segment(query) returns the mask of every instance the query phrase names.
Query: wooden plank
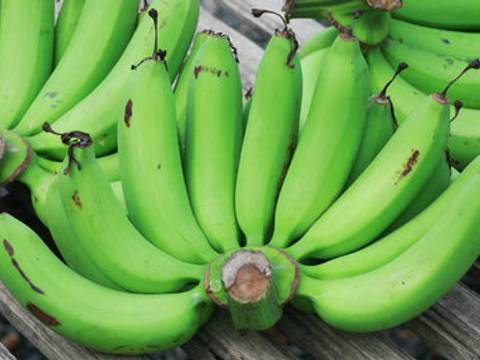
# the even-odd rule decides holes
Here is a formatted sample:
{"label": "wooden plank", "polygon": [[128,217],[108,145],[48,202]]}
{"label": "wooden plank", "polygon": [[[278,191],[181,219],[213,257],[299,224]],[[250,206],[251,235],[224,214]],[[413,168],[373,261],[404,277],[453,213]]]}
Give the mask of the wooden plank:
{"label": "wooden plank", "polygon": [[291,341],[298,344],[311,356],[315,358],[330,359],[348,358],[363,359],[375,359],[384,358],[387,353],[389,359],[411,359],[410,355],[403,351],[393,344],[382,337],[375,334],[353,334],[344,332],[334,329],[326,324],[314,315],[308,315],[302,314],[292,309],[288,309],[285,315],[277,326]]}
{"label": "wooden plank", "polygon": [[[254,41],[261,46],[265,47],[274,31],[283,27],[280,19],[268,15],[258,19],[254,18],[251,13],[251,9],[256,7],[259,8],[272,10],[280,12],[284,2],[283,0],[245,0],[241,1],[235,0],[202,0],[203,5],[216,16]],[[315,33],[321,30],[323,27],[318,21],[307,19],[292,19],[291,25],[297,35],[300,44],[302,44]]]}
{"label": "wooden plank", "polygon": [[16,358],[16,357],[12,355],[9,351],[4,345],[0,343],[0,360],[15,360]]}
{"label": "wooden plank", "polygon": [[[22,307],[10,293],[6,288],[2,282],[0,282],[0,313],[21,333],[47,358],[53,360],[69,360],[73,359],[92,360],[111,360],[118,359],[118,357],[99,353],[72,342],[54,332],[42,324]],[[125,360],[148,360],[148,357],[121,357]]]}
{"label": "wooden plank", "polygon": [[418,318],[405,325],[423,340],[435,351],[447,358],[458,359],[478,359],[480,356],[479,340],[480,336],[480,296],[463,285],[459,284],[437,302],[433,307]]}
{"label": "wooden plank", "polygon": [[255,83],[255,75],[263,52],[262,48],[222,21],[212,15],[203,7],[201,7],[200,15],[200,19],[198,27],[198,31],[209,29],[226,33],[230,38],[233,44],[238,50],[238,54],[240,69],[240,73],[242,77],[244,91],[249,88]]}
{"label": "wooden plank", "polygon": [[259,333],[253,333],[239,334],[232,326],[229,314],[218,309],[208,323],[198,332],[193,341],[183,347],[186,352],[193,360],[216,359],[269,360],[278,360],[295,359],[294,357],[286,355],[268,341]]}

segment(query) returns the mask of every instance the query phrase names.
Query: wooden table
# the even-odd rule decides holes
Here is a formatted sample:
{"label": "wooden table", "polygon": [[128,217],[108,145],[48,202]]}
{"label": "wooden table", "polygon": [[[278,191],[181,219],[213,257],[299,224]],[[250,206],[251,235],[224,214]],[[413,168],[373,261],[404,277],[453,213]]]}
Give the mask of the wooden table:
{"label": "wooden table", "polygon": [[[188,344],[176,350],[175,354],[186,353],[191,359],[206,360],[231,359],[265,360],[300,359],[408,359],[413,357],[398,344],[403,337],[423,342],[431,351],[449,359],[480,359],[480,296],[471,286],[480,283],[480,265],[476,264],[462,283],[457,285],[434,306],[420,317],[392,331],[367,334],[350,334],[333,329],[314,316],[301,314],[291,309],[287,309],[284,317],[271,332],[239,334],[232,328],[228,314],[219,310]],[[273,18],[254,19],[250,14],[251,7],[280,9],[282,0],[202,0],[201,17],[199,31],[208,28],[228,33],[238,49],[244,90],[253,85],[256,71],[262,52],[273,31],[280,23]],[[22,309],[4,286],[0,283],[0,312],[49,359],[115,359],[119,357],[101,354],[70,342],[44,326]],[[321,30],[322,26],[314,20],[300,20],[292,22],[301,44],[315,32]],[[165,359],[165,353],[144,357],[122,357],[122,359]],[[0,359],[15,359],[6,349],[0,345]]]}

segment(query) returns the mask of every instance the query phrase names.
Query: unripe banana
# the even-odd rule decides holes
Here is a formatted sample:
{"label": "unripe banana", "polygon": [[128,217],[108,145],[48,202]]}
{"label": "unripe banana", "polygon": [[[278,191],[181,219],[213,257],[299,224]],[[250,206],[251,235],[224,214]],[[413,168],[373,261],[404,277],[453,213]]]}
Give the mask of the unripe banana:
{"label": "unripe banana", "polygon": [[123,354],[142,354],[156,352],[181,345],[190,339],[201,324],[207,320],[212,311],[211,303],[202,285],[180,294],[152,295],[126,293],[102,287],[83,278],[65,266],[31,230],[6,213],[0,215],[0,236],[2,240],[2,248],[0,252],[0,278],[21,304],[34,316],[51,329],[68,338],[91,348],[110,353]]}
{"label": "unripe banana", "polygon": [[[387,228],[407,207],[415,198],[433,173],[436,165],[445,152],[450,128],[450,110],[446,96],[447,87],[444,92],[425,97],[419,107],[408,117],[373,161],[361,175],[319,219],[300,240],[286,251],[296,259],[305,259],[311,257],[322,259],[335,257],[355,250],[371,242]],[[364,209],[368,202],[368,212]]]}
{"label": "unripe banana", "polygon": [[[463,108],[456,120],[451,123],[451,132],[449,142],[449,151],[453,161],[452,164],[459,168],[463,168],[480,154],[480,111],[475,109]],[[400,77],[396,82],[391,85],[389,92],[392,98],[395,99],[395,113],[398,121],[401,125],[404,120],[415,108],[422,100],[424,95],[418,88],[413,87]],[[378,49],[371,49],[368,53],[368,59],[371,76],[375,91],[379,91],[389,79],[390,75],[394,70],[384,57],[381,51]],[[452,105],[452,115],[454,110]]]}
{"label": "unripe banana", "polygon": [[252,98],[245,135],[242,148],[237,179],[235,201],[237,218],[239,225],[246,237],[247,245],[263,245],[272,224],[276,199],[281,186],[293,153],[297,137],[302,91],[302,74],[300,64],[296,55],[297,45],[294,33],[287,27],[282,31],[277,31],[268,44],[257,72],[255,91]]}
{"label": "unripe banana", "polygon": [[2,150],[3,154],[0,167],[0,187],[4,186],[14,181],[23,174],[30,164],[33,156],[31,148],[25,140],[17,134],[11,131],[0,129],[0,133],[3,140]]}
{"label": "unripe banana", "polygon": [[302,60],[309,55],[319,50],[324,49],[331,46],[331,45],[338,36],[338,32],[336,28],[332,26],[326,28],[319,31],[315,34],[309,39],[303,45],[299,53],[299,56]]}
{"label": "unripe banana", "polygon": [[[368,99],[370,86],[367,66],[360,49],[358,41],[342,33],[336,40],[326,56],[318,79],[314,97],[308,117],[279,196],[276,208],[274,234],[270,245],[282,248],[303,234],[332,203],[340,193],[344,186],[356,156],[365,124]],[[333,87],[337,90],[332,96]]]}
{"label": "unripe banana", "polygon": [[478,157],[459,175],[455,182],[428,207],[411,220],[391,233],[379,239],[368,246],[357,251],[328,261],[319,265],[311,266],[302,266],[302,272],[310,276],[320,279],[333,279],[350,277],[370,272],[392,261],[406,250],[426,233],[438,219],[449,207],[455,200],[468,182],[480,172],[480,157]]}
{"label": "unripe banana", "polygon": [[370,9],[362,12],[360,16],[354,16],[352,24],[352,29],[353,33],[361,43],[370,46],[374,46],[380,44],[388,36],[391,16],[390,12]]}
{"label": "unripe banana", "polygon": [[78,23],[85,4],[86,0],[64,0],[61,9],[55,28],[55,36],[54,63],[56,67],[69,45]]}
{"label": "unripe banana", "polygon": [[[134,30],[138,6],[138,0],[104,0],[100,2],[96,0],[86,0],[85,4],[76,28],[69,45],[61,60],[15,129],[19,133],[23,135],[33,135],[40,132],[44,122],[52,123],[69,110],[91,92],[105,77],[123,52]],[[88,51],[84,48],[88,43]]]}
{"label": "unripe banana", "polygon": [[[468,62],[448,56],[444,56],[408,46],[390,38],[383,45],[382,49],[388,61],[394,66],[403,60],[408,63],[410,67],[409,71],[402,75],[408,82],[425,93],[431,93],[445,84],[461,72],[468,64]],[[478,74],[470,73],[464,76],[453,86],[449,93],[453,99],[461,99],[465,106],[476,109],[480,109],[480,97],[476,94],[480,88],[480,78]]]}
{"label": "unripe banana", "polygon": [[238,247],[239,241],[234,202],[236,177],[243,129],[242,114],[242,89],[238,66],[229,41],[226,35],[208,32],[202,47],[195,60],[194,74],[190,84],[187,115],[188,119],[186,143],[186,179],[192,206],[198,222],[215,250],[223,252],[231,248]]}
{"label": "unripe banana", "polygon": [[[69,156],[65,165],[68,174],[60,176],[60,185],[63,204],[73,232],[75,233],[81,246],[93,262],[105,275],[125,289],[136,292],[149,293],[169,292],[179,290],[189,283],[201,281],[205,267],[185,263],[168,255],[148,242],[135,228],[128,220],[113,193],[106,178],[96,162],[92,148],[88,147],[84,149],[76,147],[72,153],[73,157]],[[76,166],[78,160],[81,170]]]}
{"label": "unripe banana", "polygon": [[177,126],[174,99],[167,67],[161,55],[155,55],[136,69],[129,86],[130,90],[129,98],[125,110],[125,116],[119,119],[118,128],[118,143],[120,162],[121,178],[130,220],[143,236],[163,251],[183,261],[195,263],[206,263],[218,255],[211,247],[196,221],[191,208],[182,170],[181,154],[177,136]]}
{"label": "unripe banana", "polygon": [[184,152],[186,136],[187,118],[187,103],[190,81],[194,75],[195,59],[207,35],[202,32],[196,33],[190,53],[184,64],[175,86],[175,102],[177,118],[177,123],[180,142],[182,149],[182,153]]}
{"label": "unripe banana", "polygon": [[316,280],[303,274],[297,294],[300,299],[310,300],[318,315],[329,324],[339,329],[356,332],[366,332],[382,330],[401,324],[417,316],[430,307],[458,281],[475,261],[480,253],[480,228],[477,223],[480,212],[480,174],[477,172],[472,180],[465,186],[455,200],[426,233],[408,249],[384,266],[368,273],[343,279],[331,280]]}
{"label": "unripe banana", "polygon": [[428,27],[410,23],[396,19],[391,19],[389,37],[397,41],[402,42],[409,46],[425,51],[431,52],[437,54],[461,59],[465,61],[471,61],[480,55],[477,47],[471,45],[480,43],[480,33],[474,32],[458,31],[454,31]]}
{"label": "unripe banana", "polygon": [[[93,92],[68,112],[55,122],[55,128],[60,132],[67,132],[73,129],[78,129],[91,134],[95,144],[97,155],[111,154],[116,148],[117,135],[116,128],[118,119],[123,116],[125,104],[128,99],[125,88],[127,80],[131,73],[130,66],[139,59],[151,55],[154,34],[152,20],[145,16],[140,22],[130,42],[119,61],[102,82]],[[170,76],[173,80],[188,48],[197,24],[199,9],[199,0],[154,0],[149,7],[158,10],[159,18],[158,23],[162,25],[159,31],[159,48],[166,50]],[[65,153],[65,146],[48,134],[41,133],[30,138],[29,141],[36,152],[46,155],[57,160],[63,160]]]}
{"label": "unripe banana", "polygon": [[0,127],[10,128],[16,125],[37,95],[52,70],[54,19],[54,1],[36,0],[21,1],[15,0],[1,0],[0,6]]}
{"label": "unripe banana", "polygon": [[478,1],[464,0],[458,0],[454,1],[448,0],[403,0],[404,4],[402,8],[394,12],[394,16],[413,23],[417,23],[438,28],[474,31],[480,29],[480,4]]}
{"label": "unripe banana", "polygon": [[451,167],[446,155],[440,161],[436,166],[434,171],[428,181],[420,191],[418,195],[415,199],[407,208],[395,221],[389,228],[390,231],[399,227],[406,223],[426,208],[442,194],[449,186],[451,182]]}

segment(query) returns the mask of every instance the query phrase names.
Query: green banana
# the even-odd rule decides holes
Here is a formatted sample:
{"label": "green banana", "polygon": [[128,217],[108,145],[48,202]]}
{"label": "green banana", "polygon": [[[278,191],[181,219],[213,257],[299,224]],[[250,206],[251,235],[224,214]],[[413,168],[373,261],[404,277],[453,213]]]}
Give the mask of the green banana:
{"label": "green banana", "polygon": [[356,332],[366,332],[382,330],[401,324],[417,316],[431,306],[462,277],[480,254],[480,228],[478,224],[478,215],[480,211],[480,175],[478,171],[472,180],[465,185],[454,201],[423,236],[400,255],[385,265],[371,272],[343,279],[331,280],[319,280],[303,275],[296,296],[312,303],[318,315],[329,324],[339,329]]}
{"label": "green banana", "polygon": [[242,114],[242,90],[239,69],[228,38],[224,34],[208,32],[202,47],[195,60],[194,75],[190,84],[187,114],[188,120],[186,142],[186,180],[193,209],[198,222],[215,250],[223,252],[231,248],[238,247],[239,241],[234,202],[236,177],[243,129]]}
{"label": "green banana", "polygon": [[480,5],[477,1],[465,0],[458,0],[454,1],[448,0],[403,0],[404,4],[402,8],[394,12],[394,16],[401,19],[409,22],[421,24],[438,28],[474,31],[480,29]]}
{"label": "green banana", "polygon": [[[365,124],[368,99],[370,87],[367,65],[362,55],[358,41],[342,33],[333,44],[326,56],[318,79],[310,111],[278,198],[275,216],[275,223],[273,237],[270,245],[278,247],[284,247],[304,233],[310,226],[335,200],[344,186],[356,156]],[[337,90],[332,97],[332,88]],[[343,84],[339,88],[336,84]]]}
{"label": "green banana", "polygon": [[319,31],[306,41],[299,52],[299,56],[302,61],[306,57],[319,50],[327,48],[331,46],[331,45],[338,36],[338,32],[336,28],[332,26],[326,28]]}
{"label": "green banana", "polygon": [[123,354],[142,354],[156,352],[181,345],[190,339],[196,331],[208,318],[213,310],[202,284],[184,293],[155,295],[135,294],[117,291],[100,286],[85,279],[68,268],[53,254],[37,235],[24,225],[6,213],[0,215],[0,233],[3,248],[0,252],[0,278],[21,304],[34,316],[51,329],[72,340],[91,348],[110,353]]}
{"label": "green banana", "polygon": [[152,293],[176,291],[191,283],[200,282],[203,276],[204,267],[183,262],[168,255],[148,242],[135,228],[129,221],[120,207],[106,178],[96,162],[93,149],[88,143],[81,140],[78,146],[87,146],[86,148],[76,147],[69,147],[73,150],[66,160],[66,168],[67,175],[60,176],[61,198],[72,229],[78,239],[79,244],[87,254],[94,264],[109,278],[123,288],[133,292]]}
{"label": "green banana", "polygon": [[324,59],[329,50],[329,47],[316,51],[307,56],[303,57],[301,61],[302,78],[309,81],[303,81],[302,100],[299,124],[299,133],[301,133],[305,125],[312,102],[314,99],[314,94],[319,76],[323,65]]}
{"label": "green banana", "polygon": [[207,36],[204,32],[198,32],[195,37],[190,53],[175,84],[175,102],[177,118],[177,123],[180,143],[182,147],[182,154],[184,151],[186,139],[187,115],[187,108],[189,85],[194,72],[195,62],[196,57],[203,44],[204,41]]}
{"label": "green banana", "polygon": [[[72,109],[55,122],[55,128],[60,132],[66,132],[76,129],[89,133],[93,137],[97,155],[109,154],[115,151],[117,138],[116,127],[118,118],[122,117],[125,104],[127,100],[126,82],[131,73],[130,66],[139,59],[150,55],[154,35],[153,24],[148,17],[143,17],[140,22],[129,44],[118,62],[108,75],[95,90]],[[174,79],[192,38],[197,24],[199,9],[199,0],[155,0],[150,4],[150,8],[155,8],[159,14],[159,48],[166,49],[170,78]],[[40,133],[28,139],[34,150],[41,154],[57,160],[62,160],[65,155],[66,147],[48,134]]]}
{"label": "green banana", "polygon": [[[163,251],[183,261],[202,264],[207,262],[219,255],[210,246],[208,241],[198,225],[192,211],[183,175],[180,149],[177,137],[176,117],[174,101],[170,80],[162,54],[156,50],[153,56],[137,68],[129,86],[130,90],[129,98],[125,110],[125,116],[118,121],[118,141],[121,178],[130,220],[143,236]],[[156,19],[156,11],[152,9],[148,12]]]}
{"label": "green banana", "polygon": [[[415,198],[431,176],[440,160],[446,150],[450,125],[450,109],[446,95],[450,87],[459,78],[457,77],[444,88],[443,92],[424,97],[420,105],[412,112],[369,166],[360,176],[310,229],[304,237],[287,250],[290,255],[299,260],[311,257],[323,259],[335,257],[356,250],[372,241],[394,222]],[[478,64],[472,64],[461,73],[473,68]],[[365,205],[368,201],[369,209],[365,212]]]}
{"label": "green banana", "polygon": [[[235,201],[237,219],[249,246],[263,245],[273,220],[276,199],[295,147],[297,137],[302,93],[302,74],[299,60],[296,55],[297,45],[295,34],[286,26],[282,31],[277,31],[272,37],[267,46],[257,72],[255,87],[255,91],[252,98],[240,159],[236,186]],[[261,11],[255,15],[262,15]]]}
{"label": "green banana", "polygon": [[[105,174],[107,178],[110,182],[114,182],[120,180],[120,169],[119,156],[117,152],[98,158],[97,159],[99,165],[102,170]],[[41,167],[46,170],[52,173],[61,172],[63,163],[57,161],[51,160],[38,156],[36,160]]]}
{"label": "green banana", "polygon": [[421,190],[415,199],[407,208],[395,221],[389,228],[390,231],[399,227],[406,223],[420,213],[441,195],[449,186],[451,182],[451,167],[446,155],[440,160],[430,178]]}
{"label": "green banana", "polygon": [[25,172],[31,162],[33,154],[31,148],[22,137],[11,131],[1,130],[1,135],[3,139],[3,159],[1,160],[0,173],[0,187],[4,186],[14,181]]}
{"label": "green banana", "polygon": [[[67,49],[61,60],[15,129],[20,135],[33,135],[40,132],[44,122],[52,123],[83,99],[103,80],[120,56],[128,43],[134,28],[137,16],[138,0],[104,0],[100,2],[96,0],[86,0],[85,4],[74,33]],[[88,51],[84,48],[88,43]]]}
{"label": "green banana", "polygon": [[353,183],[369,165],[389,140],[395,131],[397,124],[394,112],[394,108],[390,97],[386,95],[389,86],[394,82],[398,75],[408,67],[406,63],[401,63],[393,75],[392,79],[390,79],[379,93],[371,97],[369,103],[369,107],[367,111],[367,118],[363,136],[356,160],[347,181],[347,187]]}
{"label": "green banana", "polygon": [[[459,168],[463,168],[478,155],[480,155],[480,114],[479,110],[464,108],[460,113],[455,121],[451,125],[451,132],[449,142],[449,151],[454,165]],[[402,124],[404,120],[422,100],[424,95],[421,91],[413,87],[400,77],[390,87],[389,92],[392,98],[395,99],[395,111],[398,122]],[[369,50],[367,57],[373,84],[375,91],[380,91],[394,70],[384,57],[378,48]]]}
{"label": "green banana", "polygon": [[16,125],[38,93],[52,71],[54,20],[54,1],[36,0],[21,1],[13,0],[1,0],[0,6],[0,127],[10,128]]}
{"label": "green banana", "polygon": [[468,62],[471,61],[479,56],[480,48],[474,45],[480,43],[480,33],[461,31],[454,31],[427,27],[395,19],[391,19],[389,37],[397,41],[418,49],[449,57],[457,58]]}
{"label": "green banana", "polygon": [[396,258],[410,247],[427,232],[443,213],[448,210],[451,205],[471,179],[477,176],[480,171],[480,156],[471,163],[450,187],[443,193],[428,207],[411,220],[391,233],[379,239],[368,246],[357,251],[328,261],[319,265],[309,266],[302,265],[302,272],[306,275],[320,279],[333,279],[350,277],[370,272],[383,266]]}
{"label": "green banana", "polygon": [[59,64],[60,60],[68,47],[75,31],[85,4],[86,0],[64,0],[61,9],[55,28],[55,47],[54,56],[55,54],[54,62],[55,66]]}
{"label": "green banana", "polygon": [[363,44],[370,46],[374,46],[380,44],[388,36],[391,16],[391,13],[386,11],[376,10],[371,9],[364,11],[358,16],[353,16],[352,27],[352,31],[355,37]]}
{"label": "green banana", "polygon": [[[383,45],[382,49],[388,61],[393,65],[403,61],[407,62],[410,67],[409,71],[402,75],[404,79],[425,93],[430,93],[441,87],[468,65],[468,62],[455,58],[444,56],[408,46],[392,39],[388,39]],[[467,74],[454,85],[450,91],[451,98],[461,98],[466,107],[480,109],[480,99],[477,94],[480,84],[480,79],[477,74]]]}

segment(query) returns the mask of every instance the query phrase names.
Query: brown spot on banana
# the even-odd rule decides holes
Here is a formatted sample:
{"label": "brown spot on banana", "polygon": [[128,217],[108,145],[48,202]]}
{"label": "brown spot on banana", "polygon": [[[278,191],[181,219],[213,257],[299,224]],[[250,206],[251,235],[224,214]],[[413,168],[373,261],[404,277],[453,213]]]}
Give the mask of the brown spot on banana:
{"label": "brown spot on banana", "polygon": [[36,305],[32,303],[28,303],[27,305],[27,309],[39,320],[46,325],[54,327],[60,325],[60,322],[55,318],[44,311]]}
{"label": "brown spot on banana", "polygon": [[133,115],[133,103],[131,99],[129,99],[126,105],[124,115],[124,121],[127,127],[130,127],[131,123],[130,123],[132,115]]}

